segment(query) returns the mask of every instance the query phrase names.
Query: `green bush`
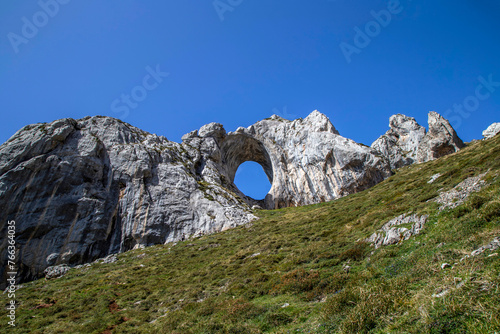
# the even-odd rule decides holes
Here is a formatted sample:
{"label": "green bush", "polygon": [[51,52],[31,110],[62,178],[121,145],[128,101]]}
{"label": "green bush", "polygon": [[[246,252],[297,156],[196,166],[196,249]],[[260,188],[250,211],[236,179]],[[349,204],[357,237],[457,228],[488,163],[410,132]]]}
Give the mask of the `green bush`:
{"label": "green bush", "polygon": [[500,201],[494,201],[489,203],[482,208],[482,216],[488,221],[492,221],[499,218],[500,216]]}

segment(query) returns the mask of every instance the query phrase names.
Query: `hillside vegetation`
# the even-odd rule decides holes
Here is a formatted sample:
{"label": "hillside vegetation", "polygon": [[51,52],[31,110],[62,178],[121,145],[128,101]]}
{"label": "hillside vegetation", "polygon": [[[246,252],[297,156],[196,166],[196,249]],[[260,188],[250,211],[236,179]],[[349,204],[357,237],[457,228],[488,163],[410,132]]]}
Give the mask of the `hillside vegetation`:
{"label": "hillside vegetation", "polygon": [[[1,333],[360,333],[500,333],[500,256],[489,256],[499,252],[487,250],[477,256],[464,257],[500,235],[500,135],[489,140],[475,142],[459,152],[431,162],[398,169],[396,174],[373,188],[332,202],[302,207],[259,212],[260,221],[220,233],[172,244],[154,246],[117,255],[118,261],[111,263],[95,263],[90,266],[71,270],[63,277],[50,280],[43,279],[25,284],[16,292],[17,310],[16,328],[9,328],[4,307],[1,312]],[[391,219],[408,212],[430,215],[421,233],[405,241],[376,249],[363,241]],[[469,177],[483,174],[487,185],[456,208],[439,211],[437,203],[429,201]],[[437,173],[442,175],[432,183],[427,182]],[[8,304],[7,294],[3,294],[1,302]]]}

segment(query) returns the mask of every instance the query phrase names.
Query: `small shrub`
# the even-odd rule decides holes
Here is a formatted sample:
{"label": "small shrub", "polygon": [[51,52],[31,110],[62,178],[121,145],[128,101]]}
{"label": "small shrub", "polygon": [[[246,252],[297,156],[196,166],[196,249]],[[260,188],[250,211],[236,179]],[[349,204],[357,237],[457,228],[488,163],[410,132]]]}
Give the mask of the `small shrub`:
{"label": "small shrub", "polygon": [[224,301],[219,307],[224,314],[224,319],[231,321],[237,322],[243,319],[250,319],[255,317],[263,313],[263,310],[252,303],[248,302],[241,298],[233,299],[228,301]]}
{"label": "small shrub", "polygon": [[359,298],[359,293],[351,288],[345,288],[345,289],[338,291],[327,299],[327,301],[323,309],[324,316],[327,321],[341,316],[342,315],[349,312],[349,309],[357,305]]}
{"label": "small shrub", "polygon": [[464,216],[470,212],[471,212],[471,208],[468,206],[461,205],[454,209],[453,210],[451,214],[452,214],[452,217],[457,218],[463,217]]}
{"label": "small shrub", "polygon": [[302,268],[291,271],[281,276],[280,282],[272,287],[270,293],[275,295],[283,293],[297,294],[301,296],[303,300],[310,301],[317,300],[323,296],[331,292],[333,288],[340,288],[340,282],[345,282],[345,277],[342,275],[337,276],[337,275],[321,278],[318,271],[314,270],[306,271]]}
{"label": "small shrub", "polygon": [[489,203],[482,208],[482,215],[487,221],[491,221],[500,217],[500,203],[499,201],[495,201]]}
{"label": "small shrub", "polygon": [[317,271],[313,270],[307,271],[302,268],[291,271],[283,275],[280,280],[281,282],[272,289],[272,292],[291,293],[295,293],[308,292],[312,290],[319,284],[321,280]]}
{"label": "small shrub", "polygon": [[474,194],[471,198],[468,204],[469,207],[476,210],[480,208],[480,207],[484,204],[489,200],[487,198],[478,194]]}
{"label": "small shrub", "polygon": [[374,329],[383,325],[385,316],[397,309],[405,295],[405,285],[400,281],[393,280],[383,284],[378,284],[365,290],[360,288],[347,288],[330,297],[323,310],[323,316],[325,320],[337,325],[342,333],[367,333]]}
{"label": "small shrub", "polygon": [[365,242],[358,242],[351,248],[341,253],[340,258],[341,261],[350,260],[359,261],[363,259],[364,259],[366,253],[368,248],[368,244]]}
{"label": "small shrub", "polygon": [[277,327],[281,326],[286,325],[292,321],[293,320],[291,316],[283,312],[277,312],[273,313],[268,313],[265,318],[266,322],[272,327]]}

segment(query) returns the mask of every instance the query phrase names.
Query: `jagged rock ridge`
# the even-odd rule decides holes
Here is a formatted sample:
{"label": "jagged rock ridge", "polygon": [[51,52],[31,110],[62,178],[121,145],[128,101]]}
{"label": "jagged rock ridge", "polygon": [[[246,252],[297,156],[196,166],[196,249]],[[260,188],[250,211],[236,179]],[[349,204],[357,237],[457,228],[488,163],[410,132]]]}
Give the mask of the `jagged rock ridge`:
{"label": "jagged rock ridge", "polygon": [[414,118],[399,114],[391,116],[389,124],[390,128],[387,132],[372,143],[371,147],[377,150],[384,156],[390,160],[391,168],[396,169],[416,162],[420,163],[436,159],[443,156],[456,152],[465,146],[449,122],[436,112],[429,112],[428,119],[429,130],[427,133],[425,128],[419,125]]}
{"label": "jagged rock ridge", "polygon": [[[19,276],[23,280],[40,277],[46,267],[59,264],[75,265],[136,247],[181,240],[185,237],[224,230],[256,219],[249,208],[256,203],[267,209],[316,203],[331,200],[373,186],[390,175],[390,168],[386,159],[373,149],[340,136],[326,116],[316,111],[306,118],[290,121],[275,116],[228,134],[220,124],[212,123],[184,136],[182,143],[174,143],[163,137],[147,133],[116,119],[105,117],[88,117],[79,120],[63,119],[47,124],[27,125],[0,147],[0,211],[1,230],[5,232],[7,221],[16,220]],[[258,201],[244,196],[233,183],[238,165],[249,160],[261,163],[273,186],[264,200]],[[0,256],[6,259],[6,239],[0,245]],[[6,275],[3,267],[0,276]]]}

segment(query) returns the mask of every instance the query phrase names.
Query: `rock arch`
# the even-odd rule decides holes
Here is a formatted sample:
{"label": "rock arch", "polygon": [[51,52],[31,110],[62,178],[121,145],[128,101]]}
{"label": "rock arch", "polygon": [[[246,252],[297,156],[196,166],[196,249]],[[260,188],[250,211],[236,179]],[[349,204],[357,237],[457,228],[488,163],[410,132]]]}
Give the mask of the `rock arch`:
{"label": "rock arch", "polygon": [[[386,160],[378,156],[374,150],[341,136],[325,115],[315,111],[306,118],[289,121],[275,115],[246,128],[240,127],[234,132],[227,133],[221,124],[211,123],[188,135],[183,139],[187,143],[201,142],[201,147],[210,147],[209,153],[206,149],[202,150],[203,169],[199,173],[207,183],[219,184],[235,192],[250,206],[257,204],[266,209],[271,209],[317,203],[335,199],[367,188],[381,181],[391,174]],[[271,184],[271,189],[263,200],[258,201],[244,195],[234,183],[235,174],[239,166],[245,161],[254,161],[262,166]]]}
{"label": "rock arch", "polygon": [[[19,262],[26,265],[26,269],[20,276],[21,280],[40,277],[48,265],[64,263],[72,265],[91,261],[111,253],[124,251],[136,247],[181,240],[187,237],[222,231],[257,219],[250,207],[254,204],[269,209],[323,202],[368,188],[390,175],[389,163],[377,151],[340,136],[326,116],[314,110],[307,118],[291,121],[274,116],[228,134],[219,123],[210,123],[183,136],[182,143],[171,142],[164,137],[152,135],[114,118],[96,116],[78,120],[66,119],[47,124],[30,125],[20,130],[5,144],[0,146],[0,188],[5,192],[0,199],[0,221],[18,220]],[[262,166],[273,187],[263,201],[256,201],[243,195],[233,183],[238,166],[245,161],[255,161]],[[53,190],[44,186],[61,180],[68,180]],[[5,257],[6,247],[0,246],[0,256]],[[71,216],[61,207],[72,207]],[[0,267],[0,278],[5,278],[5,271]]]}
{"label": "rock arch", "polygon": [[243,163],[249,161],[253,161],[259,163],[263,168],[271,184],[273,183],[273,168],[271,159],[267,149],[263,143],[255,138],[247,134],[231,134],[226,137],[221,146],[221,149],[223,160],[226,164],[226,169],[231,183],[234,183],[235,175],[239,166]]}

